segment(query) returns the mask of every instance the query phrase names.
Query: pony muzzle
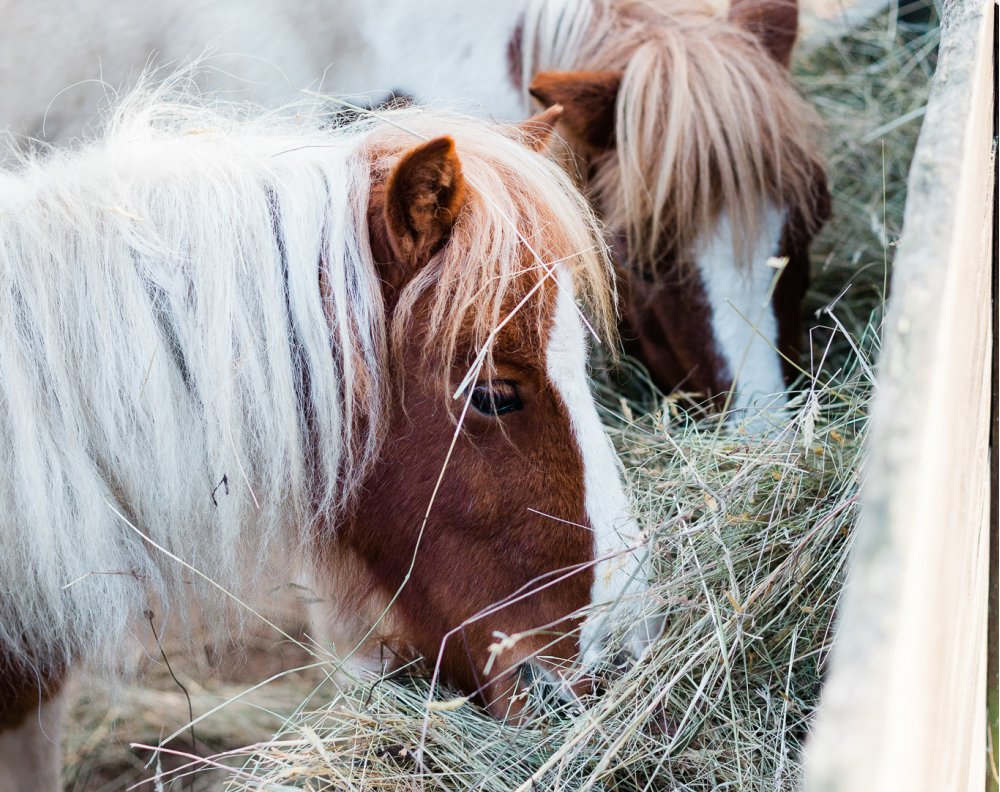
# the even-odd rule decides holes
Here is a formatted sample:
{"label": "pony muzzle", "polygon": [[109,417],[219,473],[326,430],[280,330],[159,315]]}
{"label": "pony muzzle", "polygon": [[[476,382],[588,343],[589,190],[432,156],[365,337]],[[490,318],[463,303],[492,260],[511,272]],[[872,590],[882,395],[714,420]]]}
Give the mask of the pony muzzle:
{"label": "pony muzzle", "polygon": [[516,723],[521,723],[540,707],[550,706],[560,708],[577,703],[584,697],[592,695],[598,688],[597,679],[583,670],[578,664],[573,664],[548,656],[536,655],[522,660],[494,677],[485,687],[483,697],[487,709],[495,717]]}

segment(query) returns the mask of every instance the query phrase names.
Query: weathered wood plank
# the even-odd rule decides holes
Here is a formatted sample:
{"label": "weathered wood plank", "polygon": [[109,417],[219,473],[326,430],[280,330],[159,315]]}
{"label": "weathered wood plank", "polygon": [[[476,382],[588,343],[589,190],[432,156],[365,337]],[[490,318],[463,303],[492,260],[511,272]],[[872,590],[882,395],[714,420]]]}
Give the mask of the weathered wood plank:
{"label": "weathered wood plank", "polygon": [[940,58],[926,117],[910,173],[904,229],[893,275],[892,294],[884,329],[884,350],[870,431],[870,460],[865,474],[862,517],[824,699],[807,756],[806,788],[813,792],[983,790],[985,768],[986,629],[988,564],[991,307],[993,52],[993,3],[987,0],[951,1],[944,5]]}

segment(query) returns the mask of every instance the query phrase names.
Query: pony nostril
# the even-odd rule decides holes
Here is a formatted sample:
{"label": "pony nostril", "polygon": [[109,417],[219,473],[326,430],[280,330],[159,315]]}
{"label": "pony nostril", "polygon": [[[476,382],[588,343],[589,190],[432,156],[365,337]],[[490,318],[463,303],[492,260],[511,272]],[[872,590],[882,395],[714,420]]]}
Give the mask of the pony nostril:
{"label": "pony nostril", "polygon": [[519,681],[523,683],[525,691],[529,693],[536,712],[551,712],[558,711],[565,715],[576,716],[582,712],[581,698],[594,693],[596,689],[596,678],[590,675],[578,677],[565,677],[562,672],[555,670],[543,661],[529,659],[522,663],[517,670]]}
{"label": "pony nostril", "polygon": [[639,658],[630,650],[621,650],[615,654],[611,660],[611,665],[616,671],[623,672],[635,664]]}
{"label": "pony nostril", "polygon": [[516,668],[515,672],[520,682],[527,686],[530,686],[535,683],[539,676],[530,660],[526,660],[519,664]]}
{"label": "pony nostril", "polygon": [[535,697],[545,701],[559,695],[559,691],[564,685],[560,678],[539,662],[528,658],[518,666],[517,673],[520,681],[526,689],[530,689]]}
{"label": "pony nostril", "polygon": [[612,655],[607,656],[596,665],[590,669],[591,678],[595,681],[595,689],[602,690],[614,680],[623,676],[636,664],[637,660],[628,650],[621,650]]}

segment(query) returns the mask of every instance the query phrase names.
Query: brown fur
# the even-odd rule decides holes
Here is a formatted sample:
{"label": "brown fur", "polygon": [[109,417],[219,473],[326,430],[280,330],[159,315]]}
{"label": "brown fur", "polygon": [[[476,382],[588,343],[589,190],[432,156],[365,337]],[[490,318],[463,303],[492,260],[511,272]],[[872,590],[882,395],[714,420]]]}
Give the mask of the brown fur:
{"label": "brown fur", "polygon": [[528,147],[537,152],[544,152],[551,143],[554,135],[556,125],[563,116],[564,108],[558,103],[553,102],[551,106],[521,124],[522,140]]}
{"label": "brown fur", "polygon": [[614,145],[615,127],[615,103],[622,77],[621,73],[616,71],[591,72],[582,71],[578,72],[543,72],[535,75],[530,87],[530,93],[544,105],[563,105],[563,122],[570,135],[596,151],[603,151]]}
{"label": "brown fur", "polygon": [[786,68],[790,65],[792,51],[797,37],[799,13],[797,0],[733,0],[730,7],[728,18],[738,26],[754,35],[777,63]]}
{"label": "brown fur", "polygon": [[449,137],[441,137],[408,151],[390,177],[386,192],[384,210],[388,239],[399,261],[405,265],[414,266],[426,263],[445,241],[465,200],[466,185],[453,140]]}
{"label": "brown fur", "polygon": [[644,279],[626,269],[620,271],[622,302],[621,337],[626,352],[644,363],[655,383],[665,390],[679,390],[708,397],[717,406],[721,407],[725,400],[724,395],[732,386],[731,376],[718,352],[711,333],[705,331],[711,324],[711,310],[700,276],[672,262],[665,262],[659,269],[655,278]]}
{"label": "brown fur", "polygon": [[[484,699],[493,699],[490,682],[536,651],[568,660],[576,655],[575,639],[563,639],[550,647],[547,635],[527,638],[497,664],[490,679],[482,676],[494,630],[510,635],[554,624],[563,632],[574,626],[566,617],[589,602],[593,546],[582,498],[582,466],[564,407],[548,384],[535,352],[542,341],[524,327],[508,327],[495,353],[497,376],[517,381],[527,409],[501,421],[469,410],[443,485],[435,501],[405,593],[395,604],[391,617],[397,626],[393,641],[434,662],[443,648],[442,676],[465,690],[486,690]],[[440,400],[436,384],[419,347],[411,347],[403,359],[405,409],[396,410],[389,431],[397,440],[378,463],[349,524],[341,527],[341,538],[364,567],[377,600],[389,599],[403,583],[414,553],[422,522],[453,431],[453,417]],[[581,568],[569,579],[472,623],[442,646],[445,635],[480,612],[531,585],[541,573]],[[550,514],[566,523],[532,513],[529,509]],[[507,702],[499,702],[493,710],[501,714]],[[465,372],[456,367],[455,384]]]}

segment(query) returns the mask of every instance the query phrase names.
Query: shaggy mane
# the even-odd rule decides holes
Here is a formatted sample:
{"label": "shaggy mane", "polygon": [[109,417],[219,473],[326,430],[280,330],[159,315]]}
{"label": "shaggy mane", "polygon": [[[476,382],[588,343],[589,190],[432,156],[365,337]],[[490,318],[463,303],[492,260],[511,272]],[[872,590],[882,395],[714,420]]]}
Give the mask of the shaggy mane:
{"label": "shaggy mane", "polygon": [[618,70],[624,74],[616,107],[616,150],[607,154],[590,186],[611,227],[626,229],[630,250],[640,267],[654,266],[664,246],[683,257],[698,237],[714,228],[720,211],[732,218],[737,256],[745,260],[768,204],[797,209],[808,225],[814,222],[818,118],[798,93],[785,70],[771,58],[757,39],[708,3],[690,0],[536,0],[524,18],[523,75],[550,69]]}
{"label": "shaggy mane", "polygon": [[[433,290],[430,339],[440,338],[451,355],[463,333],[485,342],[507,304],[545,269],[525,253],[524,238],[544,257],[565,258],[586,308],[609,339],[615,316],[607,262],[595,221],[561,169],[521,145],[512,130],[437,111],[397,110],[332,130],[327,118],[302,112],[281,117],[216,106],[159,90],[126,98],[97,141],[43,156],[11,152],[18,165],[0,176],[0,547],[0,656],[54,664],[113,657],[134,619],[156,603],[180,612],[192,596],[204,612],[222,599],[128,527],[114,508],[149,540],[184,559],[233,593],[285,582],[318,523],[334,526],[381,447],[390,337],[403,334],[418,294]],[[473,195],[448,242],[408,289],[390,333],[368,238],[367,209],[372,183],[401,152],[439,133],[454,136]]]}

